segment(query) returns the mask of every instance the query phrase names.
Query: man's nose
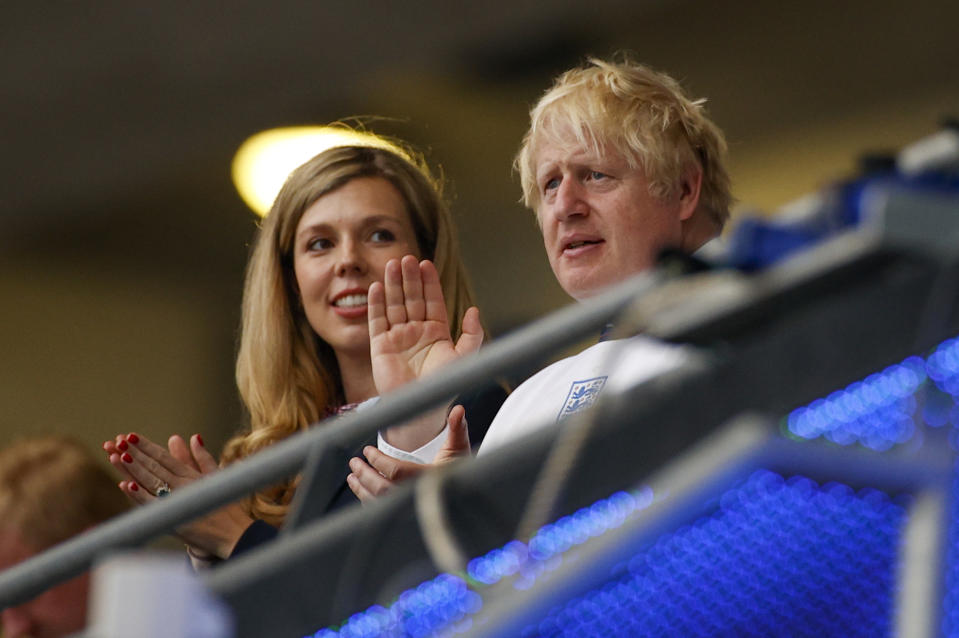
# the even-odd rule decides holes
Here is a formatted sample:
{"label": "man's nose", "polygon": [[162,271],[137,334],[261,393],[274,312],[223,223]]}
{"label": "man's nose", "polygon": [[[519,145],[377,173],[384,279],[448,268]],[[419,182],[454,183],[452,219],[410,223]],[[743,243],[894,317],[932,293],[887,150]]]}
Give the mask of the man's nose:
{"label": "man's nose", "polygon": [[30,616],[20,607],[4,609],[0,614],[0,627],[2,627],[2,634],[4,638],[23,638],[30,635],[32,631],[32,622]]}
{"label": "man's nose", "polygon": [[350,274],[365,274],[367,266],[360,244],[351,240],[341,243],[337,256],[336,267],[336,275],[343,276]]}
{"label": "man's nose", "polygon": [[561,181],[557,188],[556,197],[554,203],[554,214],[559,221],[564,221],[574,216],[580,216],[588,214],[588,206],[584,196],[584,191],[583,184],[569,176]]}

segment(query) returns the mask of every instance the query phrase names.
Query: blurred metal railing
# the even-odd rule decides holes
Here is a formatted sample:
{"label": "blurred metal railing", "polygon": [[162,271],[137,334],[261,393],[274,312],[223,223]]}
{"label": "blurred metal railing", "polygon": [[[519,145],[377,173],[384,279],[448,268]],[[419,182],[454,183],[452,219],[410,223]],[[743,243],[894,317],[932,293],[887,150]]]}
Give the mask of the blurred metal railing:
{"label": "blurred metal railing", "polygon": [[[552,514],[558,518],[645,479],[743,411],[780,415],[959,333],[959,294],[948,286],[959,264],[959,207],[956,198],[887,192],[875,211],[887,217],[888,227],[908,226],[907,233],[885,232],[881,225],[845,233],[754,276],[731,272],[667,280],[639,297],[625,311],[622,322],[642,325],[651,336],[702,347],[685,365],[596,406],[602,412],[569,474]],[[237,614],[238,638],[262,635],[299,636],[339,622],[370,605],[387,602],[403,591],[444,571],[424,538],[433,533],[417,515],[420,498],[438,498],[461,554],[476,557],[513,539],[530,500],[530,488],[557,440],[558,427],[542,429],[493,454],[444,468],[427,479],[437,484],[431,493],[405,485],[371,506],[316,521],[213,572],[206,582]],[[596,415],[576,414],[565,421],[565,428],[576,428]],[[915,241],[925,232],[934,242]]]}
{"label": "blurred metal railing", "polygon": [[[745,408],[771,414],[813,398],[959,331],[955,282],[959,260],[959,209],[956,197],[883,187],[872,194],[879,224],[845,233],[783,264],[751,276],[733,272],[690,287],[690,280],[661,269],[635,278],[587,304],[570,307],[503,338],[435,378],[405,387],[362,411],[334,420],[284,441],[148,507],[137,509],[0,573],[0,608],[19,603],[89,567],[97,557],[111,550],[139,545],[215,508],[298,471],[323,448],[388,427],[455,396],[458,392],[501,376],[594,333],[617,316],[659,338],[708,347],[710,354],[631,394],[638,403],[617,404],[582,457],[587,484],[570,483],[556,514],[585,504],[621,481],[634,481],[656,469]],[[361,510],[356,508],[308,524],[212,572],[206,582],[238,615],[238,636],[295,636],[336,621],[420,575],[427,576],[436,571],[414,512],[412,487],[402,485],[392,496]],[[479,553],[510,539],[529,496],[523,490],[501,491],[534,479],[556,433],[543,430],[525,439],[520,447],[445,470],[439,492],[456,523],[464,551]],[[664,426],[653,438],[622,428],[632,418]],[[349,567],[382,557],[385,563],[354,576]],[[387,538],[389,546],[374,558],[362,553]],[[807,371],[824,362],[828,366],[811,376]],[[637,459],[634,451],[639,443],[647,445]]]}
{"label": "blurred metal railing", "polygon": [[635,299],[664,279],[660,272],[635,278],[585,305],[569,307],[519,330],[482,349],[479,354],[450,367],[444,374],[402,388],[364,410],[324,422],[319,426],[289,438],[178,491],[175,495],[111,520],[0,573],[0,609],[28,600],[40,592],[89,568],[97,557],[107,551],[138,546],[173,530],[178,526],[269,484],[300,471],[307,459],[329,445],[373,434],[450,399],[463,391],[541,359],[600,330]]}

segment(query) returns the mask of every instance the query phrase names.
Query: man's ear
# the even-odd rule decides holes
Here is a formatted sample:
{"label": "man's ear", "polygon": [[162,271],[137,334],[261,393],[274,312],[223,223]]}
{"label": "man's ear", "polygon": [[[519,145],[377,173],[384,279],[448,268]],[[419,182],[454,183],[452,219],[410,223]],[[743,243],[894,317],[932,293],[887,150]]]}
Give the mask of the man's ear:
{"label": "man's ear", "polygon": [[688,167],[683,172],[681,178],[679,194],[680,220],[685,221],[691,219],[698,206],[701,190],[703,173],[702,168],[695,164]]}

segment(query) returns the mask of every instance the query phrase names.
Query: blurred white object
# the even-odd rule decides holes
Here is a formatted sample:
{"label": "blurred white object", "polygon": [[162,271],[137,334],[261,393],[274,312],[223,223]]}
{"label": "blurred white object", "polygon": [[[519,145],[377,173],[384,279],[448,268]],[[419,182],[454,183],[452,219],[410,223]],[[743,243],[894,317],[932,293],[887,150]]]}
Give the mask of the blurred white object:
{"label": "blurred white object", "polygon": [[135,552],[117,555],[98,563],[93,572],[93,584],[90,602],[88,627],[84,635],[90,638],[229,638],[233,635],[231,617],[225,605],[208,591],[181,554]]}
{"label": "blurred white object", "polygon": [[904,175],[916,175],[928,171],[959,169],[959,128],[949,127],[932,135],[917,141],[901,150],[897,159],[898,168]]}

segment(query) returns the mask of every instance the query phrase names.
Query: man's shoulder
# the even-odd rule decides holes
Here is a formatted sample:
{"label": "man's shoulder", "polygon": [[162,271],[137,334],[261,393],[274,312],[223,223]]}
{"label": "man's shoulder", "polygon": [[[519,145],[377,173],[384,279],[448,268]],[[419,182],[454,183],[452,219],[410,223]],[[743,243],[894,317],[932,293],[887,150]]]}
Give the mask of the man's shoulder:
{"label": "man's shoulder", "polygon": [[682,350],[676,346],[643,336],[600,342],[548,366],[519,385],[507,399],[492,425],[486,439],[480,449],[483,453],[514,440],[521,435],[557,421],[572,413],[589,407],[601,393],[626,387],[652,377],[678,364],[683,358]]}
{"label": "man's shoulder", "polygon": [[577,353],[554,362],[529,378],[514,390],[513,394],[532,392],[536,392],[544,385],[550,385],[559,378],[603,374],[610,368],[646,367],[652,359],[658,360],[664,357],[671,358],[678,355],[678,347],[652,338],[640,335],[624,339],[604,341],[592,345]]}
{"label": "man's shoulder", "polygon": [[531,376],[514,390],[514,394],[520,390],[529,391],[536,385],[541,384],[558,375],[564,375],[568,372],[577,370],[587,362],[592,360],[604,352],[612,350],[618,347],[616,341],[608,341],[594,344],[576,353],[556,361]]}

